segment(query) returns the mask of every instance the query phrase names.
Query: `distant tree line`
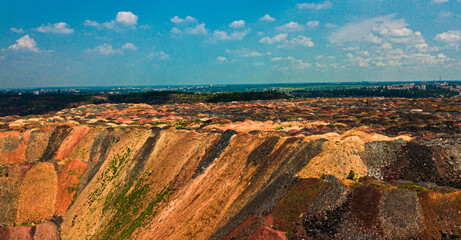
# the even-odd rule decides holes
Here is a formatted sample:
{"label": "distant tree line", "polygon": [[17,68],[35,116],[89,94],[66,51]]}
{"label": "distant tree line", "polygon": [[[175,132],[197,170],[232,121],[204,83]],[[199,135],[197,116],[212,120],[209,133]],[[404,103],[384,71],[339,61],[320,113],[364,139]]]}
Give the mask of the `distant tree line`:
{"label": "distant tree line", "polygon": [[307,98],[316,97],[395,97],[416,98],[439,97],[451,97],[459,94],[448,89],[442,88],[435,86],[428,85],[425,90],[420,89],[415,87],[408,89],[389,89],[385,86],[381,86],[374,88],[367,87],[355,88],[342,88],[322,90],[308,91],[299,90],[290,92],[294,97],[309,97]]}

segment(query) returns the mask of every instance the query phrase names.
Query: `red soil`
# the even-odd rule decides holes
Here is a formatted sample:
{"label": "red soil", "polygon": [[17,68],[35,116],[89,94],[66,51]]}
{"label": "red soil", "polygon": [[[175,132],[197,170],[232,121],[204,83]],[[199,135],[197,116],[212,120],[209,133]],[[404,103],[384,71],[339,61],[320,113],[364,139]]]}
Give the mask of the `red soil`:
{"label": "red soil", "polygon": [[260,239],[269,240],[287,240],[287,238],[284,234],[283,232],[277,231],[269,227],[265,226],[263,226],[257,231],[248,238],[248,240],[262,240]]}
{"label": "red soil", "polygon": [[81,177],[84,173],[87,167],[87,163],[76,160],[71,160],[66,163],[58,177],[58,186],[56,204],[56,215],[63,216],[73,201],[79,186]]}
{"label": "red soil", "polygon": [[74,148],[80,141],[90,129],[88,126],[80,126],[73,128],[73,129],[67,137],[62,143],[58,150],[57,150],[55,154],[54,159],[63,159],[68,158],[70,154]]}
{"label": "red soil", "polygon": [[34,240],[59,240],[60,238],[59,232],[57,227],[54,223],[50,222],[45,222],[36,226],[36,231],[34,236]]}
{"label": "red soil", "polygon": [[22,226],[18,226],[10,229],[9,229],[8,233],[7,240],[30,240],[34,239],[31,237],[31,227]]}

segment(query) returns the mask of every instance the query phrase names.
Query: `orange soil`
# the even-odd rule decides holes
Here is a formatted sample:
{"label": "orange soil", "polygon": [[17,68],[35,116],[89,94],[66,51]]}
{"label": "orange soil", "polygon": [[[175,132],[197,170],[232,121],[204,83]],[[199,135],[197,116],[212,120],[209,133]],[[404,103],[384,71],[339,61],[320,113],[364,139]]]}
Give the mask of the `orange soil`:
{"label": "orange soil", "polygon": [[58,150],[57,150],[55,154],[54,159],[63,159],[68,158],[70,154],[73,149],[80,141],[90,129],[88,126],[77,126],[79,127],[74,127],[67,137],[62,143]]}
{"label": "orange soil", "polygon": [[78,186],[80,182],[80,178],[86,170],[87,164],[78,160],[71,160],[66,163],[64,167],[61,171],[58,178],[58,189],[56,203],[56,215],[63,216],[74,199],[74,195],[78,189]]}
{"label": "orange soil", "polygon": [[44,162],[37,164],[28,171],[21,185],[21,192],[18,203],[18,209],[16,223],[21,224],[27,222],[40,222],[53,216],[55,211],[55,206],[57,191],[57,176],[53,164]]}
{"label": "orange soil", "polygon": [[[9,132],[0,133],[0,165],[6,164],[23,163],[26,159],[26,142],[22,133],[14,131]],[[25,133],[27,140],[28,138],[29,130]]]}

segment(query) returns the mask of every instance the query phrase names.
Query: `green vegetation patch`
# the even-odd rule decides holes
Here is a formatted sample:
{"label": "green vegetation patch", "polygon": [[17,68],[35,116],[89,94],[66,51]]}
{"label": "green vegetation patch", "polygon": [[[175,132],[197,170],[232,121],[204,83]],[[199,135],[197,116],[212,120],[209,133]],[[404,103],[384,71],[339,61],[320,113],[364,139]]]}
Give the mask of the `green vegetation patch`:
{"label": "green vegetation patch", "polygon": [[407,189],[418,192],[429,191],[429,189],[421,186],[416,185],[412,183],[409,183],[405,185],[398,186],[399,189]]}
{"label": "green vegetation patch", "polygon": [[284,197],[277,205],[274,209],[272,213],[274,221],[275,226],[277,230],[285,231],[289,230],[292,223],[296,222],[296,221],[304,211],[306,211],[309,206],[313,201],[320,193],[324,187],[328,185],[328,183],[320,179],[312,178],[307,179],[303,179],[299,182],[292,186],[292,187]]}
{"label": "green vegetation patch", "polygon": [[107,198],[103,211],[105,212],[109,209],[111,209],[111,217],[107,225],[100,233],[94,237],[97,239],[127,239],[136,229],[140,227],[157,214],[158,204],[164,201],[166,202],[172,191],[170,187],[163,187],[163,189],[153,196],[151,187],[152,183],[148,180],[151,179],[151,173],[139,178],[135,185],[133,180],[126,184],[121,193],[114,197],[112,195]]}

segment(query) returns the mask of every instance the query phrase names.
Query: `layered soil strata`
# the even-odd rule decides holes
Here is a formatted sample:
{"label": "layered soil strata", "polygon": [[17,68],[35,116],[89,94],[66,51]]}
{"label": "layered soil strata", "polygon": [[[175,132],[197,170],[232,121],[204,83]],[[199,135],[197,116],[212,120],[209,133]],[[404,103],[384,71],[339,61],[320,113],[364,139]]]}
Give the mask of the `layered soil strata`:
{"label": "layered soil strata", "polygon": [[245,121],[243,125],[233,122],[210,124],[194,129],[185,129],[180,126],[173,127],[168,124],[153,126],[130,126],[82,125],[75,122],[49,124],[40,128],[27,128],[9,129],[0,134],[0,237],[8,239],[142,239],[325,239],[407,239],[456,238],[461,236],[461,191],[453,187],[460,187],[461,165],[461,149],[458,135],[437,139],[423,139],[404,133],[392,136],[376,133],[365,127],[319,134],[292,132],[274,129],[280,123]]}

